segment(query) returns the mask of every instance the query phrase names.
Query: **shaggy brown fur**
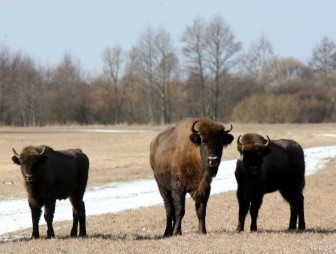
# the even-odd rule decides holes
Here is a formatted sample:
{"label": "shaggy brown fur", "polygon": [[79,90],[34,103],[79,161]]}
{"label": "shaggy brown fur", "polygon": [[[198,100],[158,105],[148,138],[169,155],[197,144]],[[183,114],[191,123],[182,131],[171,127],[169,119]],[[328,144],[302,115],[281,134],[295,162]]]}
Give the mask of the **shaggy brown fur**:
{"label": "shaggy brown fur", "polygon": [[241,144],[238,143],[237,148],[240,153],[242,153],[244,149],[244,151],[257,152],[263,149],[265,144],[267,143],[267,140],[263,137],[257,134],[253,133],[247,133],[240,138],[240,135],[237,141],[240,140]]}
{"label": "shaggy brown fur", "polygon": [[31,211],[33,223],[33,227],[32,238],[39,238],[39,230],[38,225],[41,213],[41,208],[45,205],[44,217],[47,223],[48,228],[47,233],[48,238],[54,237],[54,231],[52,225],[55,208],[56,199],[65,199],[69,197],[73,208],[73,226],[71,230],[70,236],[77,236],[78,221],[80,225],[79,236],[86,236],[85,215],[85,207],[83,198],[88,178],[89,161],[87,156],[79,149],[72,149],[61,151],[55,151],[51,148],[47,146],[41,146],[37,147],[29,146],[23,149],[20,155],[13,149],[14,155],[12,158],[13,162],[21,166],[21,172],[24,179],[24,183],[28,196],[28,201]]}
{"label": "shaggy brown fur", "polygon": [[210,192],[210,187],[212,179],[217,173],[222,154],[223,146],[226,146],[232,142],[233,136],[226,131],[222,125],[207,119],[193,119],[189,118],[181,121],[175,126],[169,128],[158,135],[152,142],[150,148],[150,162],[160,193],[163,198],[166,210],[167,221],[164,236],[182,234],[181,223],[185,210],[185,196],[188,192],[196,202],[196,210],[199,221],[198,233],[206,233],[205,220],[206,207]]}

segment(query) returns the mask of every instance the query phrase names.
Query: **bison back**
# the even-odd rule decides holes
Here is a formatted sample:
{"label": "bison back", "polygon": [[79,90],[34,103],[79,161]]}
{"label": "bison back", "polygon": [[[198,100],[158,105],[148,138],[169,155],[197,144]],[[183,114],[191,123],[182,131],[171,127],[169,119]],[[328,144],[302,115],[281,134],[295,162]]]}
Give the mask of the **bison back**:
{"label": "bison back", "polygon": [[[159,184],[168,187],[173,177],[178,178],[185,176],[189,171],[197,169],[201,163],[201,159],[198,147],[191,142],[189,138],[191,131],[191,126],[196,119],[188,118],[181,121],[175,126],[168,128],[156,136],[151,143],[150,148],[150,164],[153,170],[155,178]],[[195,175],[195,172],[191,173]]]}
{"label": "bison back", "polygon": [[89,160],[87,156],[79,149],[70,149],[72,150],[55,151],[48,155],[47,166],[47,170],[48,172],[47,177],[47,181],[50,189],[53,189],[57,199],[64,199],[76,191],[80,192],[84,192],[87,184],[88,176],[89,164]]}
{"label": "bison back", "polygon": [[304,153],[302,148],[296,141],[290,140],[280,139],[282,140],[273,140],[270,145],[271,151],[269,155],[264,158],[263,169],[263,173],[267,180],[268,183],[274,183],[274,187],[283,185],[291,188],[295,186],[295,188],[303,188],[305,184],[305,170]]}

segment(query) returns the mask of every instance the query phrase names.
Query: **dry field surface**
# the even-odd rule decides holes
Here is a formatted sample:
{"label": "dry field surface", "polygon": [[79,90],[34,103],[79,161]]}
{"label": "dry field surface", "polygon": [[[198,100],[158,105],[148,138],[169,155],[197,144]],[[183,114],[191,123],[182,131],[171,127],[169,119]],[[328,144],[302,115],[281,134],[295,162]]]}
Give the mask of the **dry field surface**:
{"label": "dry field surface", "polygon": [[[248,230],[239,234],[235,232],[237,222],[238,206],[234,191],[210,196],[207,212],[207,235],[197,235],[197,220],[192,199],[187,199],[186,214],[182,223],[183,236],[162,239],[165,223],[165,213],[163,205],[98,216],[91,216],[87,218],[88,237],[84,239],[70,239],[68,235],[71,227],[71,221],[54,223],[56,239],[45,240],[46,226],[40,226],[42,240],[30,240],[31,229],[8,233],[4,242],[0,242],[0,253],[165,253],[336,253],[336,187],[336,158],[334,158],[319,172],[306,178],[305,199],[305,211],[307,230],[301,233],[286,231],[289,220],[289,206],[278,193],[266,195],[259,213],[258,233],[250,233]],[[11,162],[12,146],[19,152],[24,146],[45,144],[57,149],[80,147],[90,158],[89,188],[117,181],[125,181],[144,178],[153,178],[148,159],[150,142],[157,133],[166,127],[138,126],[134,127],[126,126],[101,127],[97,126],[81,127],[76,126],[64,127],[52,127],[40,128],[0,128],[0,199],[16,198],[25,196],[20,169]],[[296,140],[305,148],[320,146],[336,145],[336,137],[325,137],[318,134],[336,133],[336,124],[298,125],[251,125],[235,124],[232,133],[235,137],[233,144],[224,150],[223,160],[237,158],[236,140],[239,135],[248,132],[256,132],[263,135],[269,135],[270,139],[287,138]],[[87,129],[122,129],[145,130],[147,132],[118,133],[100,132],[88,132]],[[245,227],[249,228],[249,216]]]}

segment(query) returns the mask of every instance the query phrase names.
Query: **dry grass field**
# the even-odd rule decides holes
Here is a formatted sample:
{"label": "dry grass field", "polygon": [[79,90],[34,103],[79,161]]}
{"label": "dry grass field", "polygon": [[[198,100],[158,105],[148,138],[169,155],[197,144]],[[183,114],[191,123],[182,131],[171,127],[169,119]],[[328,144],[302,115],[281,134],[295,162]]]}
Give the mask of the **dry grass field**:
{"label": "dry grass field", "polygon": [[[8,240],[0,242],[0,253],[165,253],[336,253],[336,158],[334,158],[319,172],[306,178],[305,199],[305,211],[307,230],[301,233],[286,231],[289,220],[289,206],[278,193],[266,195],[259,214],[258,233],[250,233],[248,230],[239,234],[235,232],[237,222],[238,206],[234,191],[210,196],[207,213],[207,235],[197,235],[197,220],[192,199],[187,199],[186,213],[182,225],[183,235],[165,239],[161,238],[165,224],[165,213],[163,205],[152,207],[126,211],[119,213],[87,217],[87,225],[88,237],[84,239],[70,239],[68,235],[71,227],[71,221],[54,223],[56,239],[45,240],[46,226],[40,226],[42,240],[30,240],[31,229],[9,233],[1,237]],[[16,198],[25,196],[19,168],[11,163],[12,146],[19,152],[24,146],[45,144],[57,149],[80,147],[90,158],[89,188],[111,182],[153,177],[148,161],[150,140],[164,127],[138,126],[134,127],[126,126],[101,127],[97,126],[81,127],[76,126],[64,127],[50,127],[40,128],[0,128],[0,199]],[[296,125],[252,125],[234,124],[233,134],[236,138],[241,134],[248,132],[256,132],[274,139],[279,138],[290,138],[298,141],[305,148],[320,146],[336,145],[336,138],[320,136],[319,134],[336,133],[336,124]],[[145,132],[121,133],[95,132],[87,132],[86,129],[122,129],[145,130]],[[223,159],[235,159],[238,155],[235,139],[232,145],[224,150]],[[247,230],[250,221],[247,216]]]}

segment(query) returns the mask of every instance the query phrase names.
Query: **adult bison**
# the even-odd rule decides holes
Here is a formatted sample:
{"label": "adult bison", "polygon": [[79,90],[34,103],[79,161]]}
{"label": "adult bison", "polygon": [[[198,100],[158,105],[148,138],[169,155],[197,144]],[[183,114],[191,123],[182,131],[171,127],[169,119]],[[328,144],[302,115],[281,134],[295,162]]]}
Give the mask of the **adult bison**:
{"label": "adult bison", "polygon": [[150,149],[150,163],[161,195],[163,199],[166,211],[166,228],[163,236],[177,235],[182,234],[181,226],[181,222],[185,212],[185,196],[188,192],[196,202],[196,210],[199,221],[198,232],[205,234],[206,230],[205,220],[207,203],[210,192],[212,178],[216,176],[221,159],[223,148],[232,142],[233,137],[229,132],[233,129],[227,130],[222,125],[207,119],[192,119],[188,118],[181,121],[175,126],[169,128],[161,133],[151,142]]}
{"label": "adult bison", "polygon": [[304,197],[302,193],[305,183],[305,169],[304,154],[300,145],[296,141],[283,139],[277,140],[270,140],[267,135],[267,140],[258,134],[248,133],[238,138],[237,142],[240,157],[237,161],[235,176],[238,184],[237,195],[239,206],[239,217],[237,231],[244,231],[244,223],[248,210],[250,210],[251,220],[250,231],[257,231],[257,218],[259,209],[262,203],[263,194],[273,192],[279,190],[284,199],[289,202],[291,211],[289,225],[289,229],[296,229],[297,225],[297,218],[299,219],[298,224],[298,228],[302,230],[305,229],[304,210]]}
{"label": "adult bison", "polygon": [[45,206],[44,211],[44,217],[47,223],[47,238],[55,237],[52,225],[55,208],[56,199],[65,199],[69,197],[72,205],[73,215],[73,224],[70,235],[72,237],[76,237],[77,233],[78,221],[79,223],[79,236],[86,236],[85,213],[85,206],[83,201],[83,197],[87,183],[88,178],[89,160],[87,156],[79,149],[72,149],[60,151],[56,151],[47,146],[29,146],[24,148],[19,155],[13,147],[14,156],[12,158],[13,162],[21,166],[21,172],[24,179],[24,183],[28,196],[28,202],[31,210],[33,229],[32,234],[32,238],[39,238],[39,230],[38,225],[41,213],[42,206]]}

